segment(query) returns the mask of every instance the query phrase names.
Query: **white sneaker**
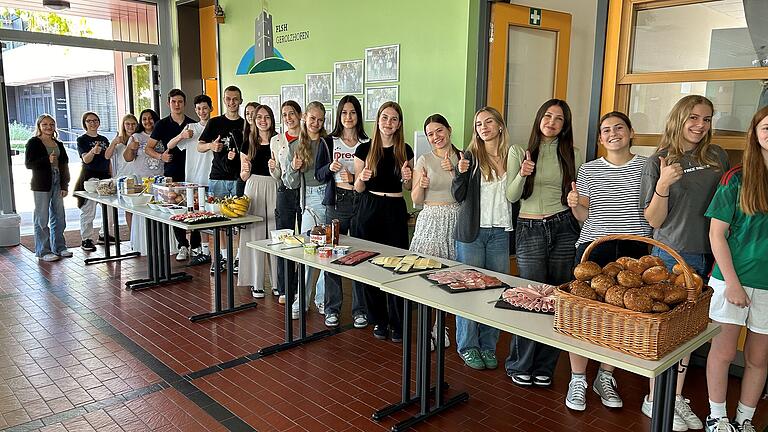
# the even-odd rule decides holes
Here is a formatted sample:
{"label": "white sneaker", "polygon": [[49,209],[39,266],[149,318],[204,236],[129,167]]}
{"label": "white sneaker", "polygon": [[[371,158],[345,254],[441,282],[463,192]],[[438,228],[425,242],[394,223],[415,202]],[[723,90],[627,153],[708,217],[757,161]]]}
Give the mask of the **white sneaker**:
{"label": "white sneaker", "polygon": [[317,304],[316,302],[316,306],[318,310],[318,313],[325,316],[324,303]]}
{"label": "white sneaker", "polygon": [[189,248],[185,246],[181,246],[183,247],[180,247],[175,259],[177,260],[175,261],[186,261],[189,257]]}
{"label": "white sneaker", "polygon": [[689,405],[689,400],[677,394],[675,402],[675,414],[680,416],[684,421],[689,429],[703,429],[703,424],[701,420],[694,414]]}
{"label": "white sneaker", "polygon": [[571,377],[565,402],[566,406],[570,409],[578,411],[584,411],[586,407],[586,391],[588,386],[587,384],[586,377],[582,375],[579,377]]}
{"label": "white sneaker", "polygon": [[54,262],[59,260],[60,259],[59,255],[57,255],[53,253],[49,253],[39,258],[43,261],[48,262]]}
{"label": "white sneaker", "polygon": [[[738,428],[726,417],[723,417],[718,419],[714,419],[708,416],[705,420],[706,424],[706,432],[737,432]],[[754,427],[750,430],[754,431]],[[751,421],[750,424],[751,427]]]}
{"label": "white sneaker", "polygon": [[[679,415],[676,407],[673,419],[673,425],[672,429],[676,432],[682,432],[687,431],[689,427],[685,420]],[[647,417],[652,418],[652,408],[653,402],[648,400],[648,395],[646,395],[643,400],[641,410]]]}
{"label": "white sneaker", "polygon": [[67,249],[64,249],[58,253],[59,256],[63,258],[68,258],[73,256],[73,253]]}
{"label": "white sneaker", "polygon": [[[294,320],[298,320],[299,318],[299,305],[298,300],[295,300],[293,304],[292,305],[292,319]],[[306,307],[305,312],[310,308]]]}

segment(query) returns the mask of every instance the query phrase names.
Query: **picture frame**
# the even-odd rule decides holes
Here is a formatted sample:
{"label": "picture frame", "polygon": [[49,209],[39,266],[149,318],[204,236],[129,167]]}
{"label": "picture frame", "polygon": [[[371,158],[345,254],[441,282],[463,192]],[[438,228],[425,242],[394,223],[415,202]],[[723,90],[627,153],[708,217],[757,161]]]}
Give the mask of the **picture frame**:
{"label": "picture frame", "polygon": [[365,83],[394,82],[399,81],[399,44],[390,45],[370,48],[365,48]]}
{"label": "picture frame", "polygon": [[334,107],[330,106],[325,106],[325,117],[324,126],[327,133],[331,133],[334,127],[334,123],[336,111]]}
{"label": "picture frame", "polygon": [[280,95],[263,95],[258,97],[258,103],[261,105],[266,105],[272,110],[274,118],[273,119],[274,124],[277,125],[281,123],[281,119],[280,110],[281,102]]}
{"label": "picture frame", "polygon": [[332,103],[333,89],[332,85],[333,77],[333,73],[314,73],[312,74],[306,74],[306,82],[307,96],[306,98],[308,102],[317,101],[325,105],[329,105]]}
{"label": "picture frame", "polygon": [[[306,106],[305,95],[305,89],[304,84],[292,84],[290,85],[281,85],[281,104],[288,100],[292,100],[296,101],[303,110]],[[276,116],[278,115],[276,112]]]}
{"label": "picture frame", "polygon": [[334,62],[334,75],[333,79],[334,85],[334,94],[340,95],[353,94],[363,94],[363,77],[364,61],[362,60],[353,60],[338,62]]}
{"label": "picture frame", "polygon": [[364,120],[369,122],[376,121],[376,115],[380,106],[385,102],[390,101],[399,102],[399,85],[389,86],[366,87],[365,92],[365,116]]}

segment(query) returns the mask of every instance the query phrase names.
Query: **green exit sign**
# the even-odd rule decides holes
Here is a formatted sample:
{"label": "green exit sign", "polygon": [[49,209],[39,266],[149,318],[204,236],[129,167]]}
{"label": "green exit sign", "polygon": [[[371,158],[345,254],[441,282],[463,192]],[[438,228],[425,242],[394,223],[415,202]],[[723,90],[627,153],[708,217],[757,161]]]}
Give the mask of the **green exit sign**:
{"label": "green exit sign", "polygon": [[542,14],[542,10],[537,8],[529,8],[530,12],[529,17],[529,24],[533,26],[541,26]]}

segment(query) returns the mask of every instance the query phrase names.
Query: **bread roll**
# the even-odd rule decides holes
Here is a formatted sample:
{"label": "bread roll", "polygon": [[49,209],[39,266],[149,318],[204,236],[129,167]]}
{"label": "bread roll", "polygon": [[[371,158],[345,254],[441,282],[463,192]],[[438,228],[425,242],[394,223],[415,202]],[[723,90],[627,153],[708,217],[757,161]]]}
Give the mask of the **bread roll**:
{"label": "bread roll", "polygon": [[666,304],[662,302],[656,301],[653,302],[652,312],[659,313],[666,312],[670,310],[670,307]]}
{"label": "bread roll", "polygon": [[642,275],[649,267],[647,264],[635,259],[630,259],[626,265],[626,269],[638,275]]}
{"label": "bread roll", "polygon": [[624,270],[624,268],[619,264],[615,262],[610,262],[603,267],[602,273],[611,277],[614,278],[617,276],[620,271]]}
{"label": "bread roll", "polygon": [[625,307],[623,298],[627,288],[619,285],[614,285],[607,290],[604,297],[606,303],[611,304],[615,306],[621,307]]}
{"label": "bread roll", "polygon": [[687,291],[685,288],[675,285],[669,285],[665,291],[665,296],[663,302],[669,305],[674,305],[682,302],[686,300],[688,295]]}
{"label": "bread roll", "polygon": [[[703,287],[703,281],[701,277],[697,273],[693,272],[692,277],[696,291],[700,293]],[[674,284],[683,288],[687,288],[685,280],[685,275],[680,273],[675,279]]]}
{"label": "bread roll", "polygon": [[570,282],[568,291],[573,293],[574,288],[590,288],[589,284],[586,282],[577,280],[577,281]]}
{"label": "bread roll", "polygon": [[683,273],[683,265],[679,263],[676,263],[673,267],[672,271],[674,275],[679,275]]}
{"label": "bread roll", "polygon": [[624,303],[626,308],[640,312],[651,312],[653,309],[653,300],[641,290],[636,288],[629,288],[624,294]]}
{"label": "bread roll", "polygon": [[615,279],[607,275],[603,274],[599,274],[593,278],[590,283],[591,288],[600,296],[604,297],[607,289],[616,284]]}
{"label": "bread roll", "polygon": [[617,276],[617,280],[619,284],[625,287],[632,288],[639,287],[642,285],[642,281],[641,276],[631,271],[627,270],[622,270]]}
{"label": "bread roll", "polygon": [[649,268],[643,272],[642,277],[643,282],[647,284],[652,284],[667,280],[669,279],[669,273],[666,267],[662,266],[654,266]]}
{"label": "bread roll", "polygon": [[659,301],[659,302],[663,301],[665,297],[665,293],[664,289],[661,285],[657,285],[648,285],[641,287],[641,289],[655,301]]}
{"label": "bread roll", "polygon": [[581,297],[587,298],[593,300],[597,300],[597,293],[590,287],[586,285],[580,285],[572,286],[571,290],[571,294]]}
{"label": "bread roll", "polygon": [[623,269],[627,269],[627,266],[628,262],[632,261],[633,259],[634,258],[626,257],[621,257],[614,261],[623,267]]}
{"label": "bread roll", "polygon": [[664,262],[660,257],[656,256],[649,255],[645,255],[639,259],[641,262],[649,266],[649,268],[655,266],[662,266],[666,268],[666,266]]}
{"label": "bread roll", "polygon": [[589,280],[602,272],[602,268],[594,262],[590,261],[586,261],[586,262],[578,264],[575,268],[573,273],[576,279],[583,281]]}

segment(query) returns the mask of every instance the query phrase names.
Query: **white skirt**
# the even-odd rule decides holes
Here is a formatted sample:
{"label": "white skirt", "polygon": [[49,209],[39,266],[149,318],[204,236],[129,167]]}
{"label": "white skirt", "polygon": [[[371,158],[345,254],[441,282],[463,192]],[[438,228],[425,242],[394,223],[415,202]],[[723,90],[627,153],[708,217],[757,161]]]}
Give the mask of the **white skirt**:
{"label": "white skirt", "polygon": [[457,222],[458,213],[460,206],[458,203],[444,205],[429,205],[425,204],[423,209],[419,213],[417,218],[413,237],[409,248],[413,252],[430,255],[446,259],[455,260],[456,255],[455,244],[455,230]]}
{"label": "white skirt", "polygon": [[[131,250],[139,252],[143,255],[147,255],[148,245],[147,246],[146,223],[146,218],[145,218],[134,213],[132,217],[130,235]],[[178,252],[176,241],[173,231],[173,227],[163,224],[161,225],[168,230],[170,249],[170,253],[174,254]]]}

